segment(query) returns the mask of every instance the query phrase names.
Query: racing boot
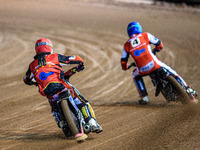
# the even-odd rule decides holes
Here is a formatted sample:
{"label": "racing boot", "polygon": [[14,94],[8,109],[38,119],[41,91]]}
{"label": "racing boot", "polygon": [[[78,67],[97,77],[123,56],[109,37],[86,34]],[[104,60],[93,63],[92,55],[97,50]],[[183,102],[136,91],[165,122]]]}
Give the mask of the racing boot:
{"label": "racing boot", "polygon": [[149,103],[149,97],[147,96],[143,96],[145,97],[141,97],[143,98],[138,101],[140,105],[145,105]]}
{"label": "racing boot", "polygon": [[195,98],[199,95],[198,94],[196,91],[189,87],[188,86],[186,90],[188,94],[192,94]]}
{"label": "racing boot", "polygon": [[89,103],[88,101],[81,109],[83,115],[86,122],[87,123],[91,126],[91,132],[94,132],[99,133],[103,131],[102,127],[97,123],[95,115],[93,110],[90,104]]}
{"label": "racing boot", "polygon": [[198,94],[196,91],[189,87],[187,87],[186,90],[187,93],[192,96],[192,98],[190,102],[193,103],[197,104],[199,102],[198,99],[195,98],[199,95]]}
{"label": "racing boot", "polygon": [[99,133],[103,131],[102,127],[97,123],[97,121],[93,118],[91,118],[88,123],[90,124],[91,128],[91,132],[93,132],[96,133],[94,132]]}

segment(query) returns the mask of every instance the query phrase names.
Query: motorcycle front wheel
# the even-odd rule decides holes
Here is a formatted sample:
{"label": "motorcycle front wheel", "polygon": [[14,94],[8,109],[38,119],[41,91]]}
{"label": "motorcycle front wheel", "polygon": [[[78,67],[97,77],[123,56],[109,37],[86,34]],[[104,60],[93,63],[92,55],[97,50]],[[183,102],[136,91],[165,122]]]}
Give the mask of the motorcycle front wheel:
{"label": "motorcycle front wheel", "polygon": [[168,81],[169,81],[173,84],[176,89],[174,90],[178,91],[179,96],[178,99],[182,104],[186,104],[190,103],[190,99],[191,99],[189,96],[177,80],[172,76],[169,76],[167,77]]}
{"label": "motorcycle front wheel", "polygon": [[70,109],[69,105],[68,104],[67,100],[62,100],[61,103],[62,110],[68,125],[71,132],[73,136],[74,136],[79,133],[79,127],[78,125],[79,123],[74,114]]}

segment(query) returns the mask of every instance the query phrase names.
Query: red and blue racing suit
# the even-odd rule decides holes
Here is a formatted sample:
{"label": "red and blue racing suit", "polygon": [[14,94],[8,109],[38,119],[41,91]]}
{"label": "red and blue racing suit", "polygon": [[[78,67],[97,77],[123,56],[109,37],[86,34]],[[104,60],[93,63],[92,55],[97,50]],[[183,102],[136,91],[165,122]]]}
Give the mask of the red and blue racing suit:
{"label": "red and blue racing suit", "polygon": [[[57,54],[44,53],[42,53],[35,56],[33,61],[31,62],[24,78],[24,82],[29,85],[33,84],[37,85],[39,89],[39,93],[43,96],[47,97],[51,106],[52,106],[52,111],[56,111],[56,102],[58,99],[58,94],[63,91],[67,90],[70,91],[71,95],[74,100],[74,101],[78,107],[82,112],[86,121],[90,119],[91,117],[95,118],[95,116],[92,108],[88,101],[79,93],[77,89],[70,84],[68,79],[79,70],[76,70],[81,66],[83,66],[84,62],[82,58],[78,56],[64,56],[66,55],[55,53]],[[70,65],[72,64],[78,64],[78,67],[75,67],[69,70],[65,73],[64,72],[62,68],[63,65]]]}
{"label": "red and blue racing suit", "polygon": [[172,69],[168,66],[159,60],[158,59],[152,52],[150,44],[151,44],[155,45],[155,49],[159,52],[163,47],[163,45],[161,41],[153,36],[152,34],[145,32],[144,33],[136,34],[131,37],[124,45],[121,61],[122,70],[124,70],[128,69],[127,63],[130,55],[132,56],[134,60],[136,65],[136,69],[133,72],[132,76],[135,84],[139,93],[140,97],[144,97],[148,95],[147,91],[146,90],[144,82],[142,77],[149,74],[154,71],[157,70],[162,67],[164,68],[173,75],[176,76],[177,81],[182,85],[186,87],[188,86],[184,80]]}

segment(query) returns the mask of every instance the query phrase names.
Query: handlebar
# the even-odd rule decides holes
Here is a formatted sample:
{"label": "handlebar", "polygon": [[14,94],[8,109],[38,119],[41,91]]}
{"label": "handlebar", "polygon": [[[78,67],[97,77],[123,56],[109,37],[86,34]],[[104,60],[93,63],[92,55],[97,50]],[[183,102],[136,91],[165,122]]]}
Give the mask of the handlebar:
{"label": "handlebar", "polygon": [[35,79],[36,78],[32,77],[30,79],[30,83],[33,85],[38,86],[38,84]]}
{"label": "handlebar", "polygon": [[156,48],[155,48],[153,50],[152,48],[152,52],[155,56],[158,51]]}
{"label": "handlebar", "polygon": [[129,70],[132,66],[136,67],[136,65],[134,61],[133,63],[131,63],[128,67]]}

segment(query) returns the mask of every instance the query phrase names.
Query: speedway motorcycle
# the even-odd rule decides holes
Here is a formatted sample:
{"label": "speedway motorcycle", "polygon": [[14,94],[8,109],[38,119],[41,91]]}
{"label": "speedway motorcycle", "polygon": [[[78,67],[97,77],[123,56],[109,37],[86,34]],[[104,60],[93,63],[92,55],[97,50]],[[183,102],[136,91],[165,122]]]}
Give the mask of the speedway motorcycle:
{"label": "speedway motorcycle", "polygon": [[[72,97],[69,91],[65,91],[60,93],[59,94],[59,99],[57,102],[57,106],[61,115],[62,120],[59,125],[61,128],[64,134],[67,138],[71,137],[75,137],[76,141],[80,142],[84,141],[87,137],[87,134],[89,134],[91,130],[91,128],[89,124],[85,122],[82,112],[79,110]],[[68,82],[70,81],[66,80],[64,81],[70,83]],[[76,87],[72,87],[76,90],[78,90],[74,88]]]}
{"label": "speedway motorcycle", "polygon": [[[183,104],[188,104],[193,101],[194,103],[198,103],[198,100],[189,92],[188,92],[186,88],[177,81],[176,77],[167,70],[165,68],[161,67],[161,68],[149,74],[150,77],[154,86],[156,87],[155,97],[156,95],[156,97],[161,93],[168,102],[172,101],[177,102],[179,101],[180,102]],[[128,67],[129,70],[132,66],[136,66],[136,64],[135,63],[131,63]],[[152,51],[155,56],[156,54],[156,52],[154,48]]]}
{"label": "speedway motorcycle", "polygon": [[[59,113],[59,117],[62,121],[61,122],[60,121],[58,126],[61,128],[64,134],[67,138],[69,138],[71,137],[76,139],[76,141],[80,142],[84,141],[87,137],[87,136],[91,131],[91,126],[87,123],[85,121],[82,113],[78,108],[73,99],[70,92],[68,90],[60,93],[59,92],[57,103],[56,103]],[[33,76],[31,79],[32,80],[34,85],[37,86],[38,86],[37,82],[35,80]],[[65,82],[70,85],[69,81],[69,77],[63,77],[65,78]],[[76,93],[80,93],[79,92],[76,88],[72,86]]]}

